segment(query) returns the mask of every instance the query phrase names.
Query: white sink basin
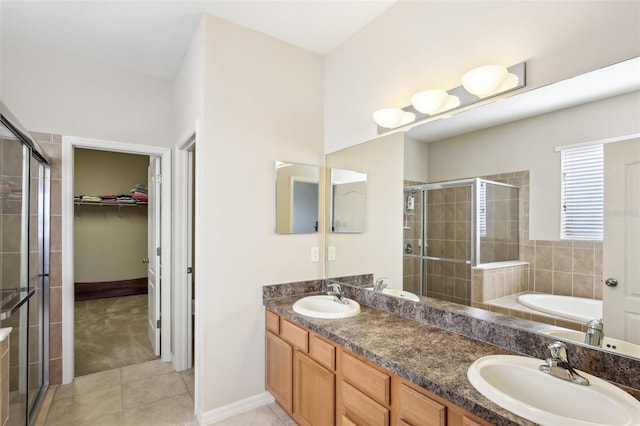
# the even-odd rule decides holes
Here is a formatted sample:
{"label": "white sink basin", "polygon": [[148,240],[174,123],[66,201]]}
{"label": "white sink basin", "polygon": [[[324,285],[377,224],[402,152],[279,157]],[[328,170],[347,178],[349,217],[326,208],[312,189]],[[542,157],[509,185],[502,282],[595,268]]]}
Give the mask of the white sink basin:
{"label": "white sink basin", "polygon": [[[617,353],[640,358],[640,345],[609,337],[605,335],[601,348],[607,350]],[[542,333],[556,337],[582,343],[585,341],[585,333],[583,332],[568,329],[566,330],[543,330]]]}
{"label": "white sink basin", "polygon": [[524,418],[543,425],[583,426],[590,425],[640,425],[640,402],[622,390],[601,379],[583,372],[578,372],[589,380],[590,386],[584,386],[554,377],[538,370],[542,360],[520,356],[494,355],[478,359],[468,369],[467,376],[473,386],[483,395],[498,405]]}
{"label": "white sink basin", "polygon": [[351,299],[345,298],[348,304],[339,303],[334,300],[334,296],[326,295],[316,295],[303,298],[295,302],[293,306],[293,310],[300,314],[317,318],[327,318],[331,319],[352,317],[358,315],[360,311],[360,305],[355,301]]}
{"label": "white sink basin", "polygon": [[[383,294],[385,294],[396,297],[418,302],[421,300],[416,294],[400,289],[390,288],[384,288],[382,291]],[[368,287],[369,290],[373,290],[373,287]]]}

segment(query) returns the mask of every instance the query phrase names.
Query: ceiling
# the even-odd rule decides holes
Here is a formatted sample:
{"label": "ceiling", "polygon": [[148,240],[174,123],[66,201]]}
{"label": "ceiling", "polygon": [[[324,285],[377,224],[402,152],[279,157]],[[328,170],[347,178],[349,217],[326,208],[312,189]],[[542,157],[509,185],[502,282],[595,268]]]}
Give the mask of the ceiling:
{"label": "ceiling", "polygon": [[171,80],[175,75],[202,15],[209,14],[271,36],[320,55],[326,55],[394,4],[396,0],[296,0],[274,1],[270,0],[184,1],[148,0],[126,1],[99,1],[95,0],[73,1],[50,0],[46,1],[2,0],[0,4],[0,37],[3,45],[10,44],[21,49],[41,49],[93,62],[103,63],[159,78]]}

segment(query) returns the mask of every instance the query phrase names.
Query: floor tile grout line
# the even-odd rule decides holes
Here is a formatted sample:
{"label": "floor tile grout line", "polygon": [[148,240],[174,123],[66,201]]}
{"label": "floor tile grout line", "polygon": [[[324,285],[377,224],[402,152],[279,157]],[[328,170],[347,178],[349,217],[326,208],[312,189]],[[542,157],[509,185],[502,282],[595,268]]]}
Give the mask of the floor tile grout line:
{"label": "floor tile grout line", "polygon": [[169,396],[153,401],[144,404],[138,405],[134,407],[126,408],[123,407],[125,413],[128,411],[139,409],[158,403],[162,401],[166,401],[173,398],[185,395],[189,395],[188,389],[187,392],[182,393]]}

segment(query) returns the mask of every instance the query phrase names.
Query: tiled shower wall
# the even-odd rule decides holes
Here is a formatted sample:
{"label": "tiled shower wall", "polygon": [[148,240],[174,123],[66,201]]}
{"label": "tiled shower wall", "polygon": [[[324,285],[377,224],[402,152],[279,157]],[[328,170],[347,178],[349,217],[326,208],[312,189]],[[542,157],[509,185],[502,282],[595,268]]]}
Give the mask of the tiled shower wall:
{"label": "tiled shower wall", "polygon": [[61,175],[62,163],[62,137],[58,135],[32,132],[31,135],[50,158],[51,162],[51,216],[50,227],[51,231],[50,244],[50,299],[49,304],[50,320],[49,343],[49,358],[50,384],[62,384],[62,245],[61,241],[62,205],[61,189],[62,185]]}
{"label": "tiled shower wall", "polygon": [[426,281],[427,295],[443,300],[470,305],[471,293],[471,267],[463,261],[471,259],[471,187],[461,187],[433,190],[429,191],[427,202],[427,256],[449,259],[440,261],[426,260]]}

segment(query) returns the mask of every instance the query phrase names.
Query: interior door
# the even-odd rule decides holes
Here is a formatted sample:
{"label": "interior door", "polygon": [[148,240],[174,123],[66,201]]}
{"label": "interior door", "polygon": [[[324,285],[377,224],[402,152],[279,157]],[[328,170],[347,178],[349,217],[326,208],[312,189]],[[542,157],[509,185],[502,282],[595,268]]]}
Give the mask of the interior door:
{"label": "interior door", "polygon": [[608,281],[603,287],[603,308],[605,335],[628,341],[640,345],[640,261],[640,188],[640,138],[629,141],[605,144],[604,149],[604,234],[603,257],[603,280]]}
{"label": "interior door", "polygon": [[160,312],[161,250],[159,245],[160,241],[160,210],[161,178],[160,159],[157,157],[153,157],[148,168],[148,282],[148,333],[152,347],[156,356],[160,356]]}

